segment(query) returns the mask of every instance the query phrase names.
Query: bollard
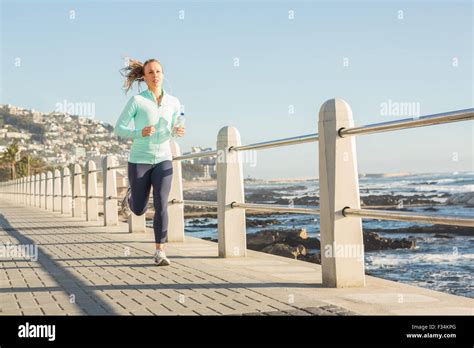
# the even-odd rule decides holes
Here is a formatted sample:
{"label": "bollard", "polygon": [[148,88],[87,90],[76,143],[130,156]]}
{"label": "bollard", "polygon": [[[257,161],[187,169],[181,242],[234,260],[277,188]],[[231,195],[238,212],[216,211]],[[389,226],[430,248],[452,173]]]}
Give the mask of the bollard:
{"label": "bollard", "polygon": [[355,142],[355,137],[340,138],[338,131],[342,128],[353,127],[352,111],[349,105],[342,99],[332,99],[327,101],[322,105],[319,115],[319,171],[320,193],[320,210],[321,260],[323,287],[365,287],[363,237],[361,219],[352,217],[343,217],[342,210],[347,206],[354,208],[360,208],[359,188]]}
{"label": "bollard", "polygon": [[117,161],[115,156],[104,156],[102,159],[103,195],[103,200],[104,212],[103,216],[104,220],[104,226],[114,226],[118,225],[118,208],[116,196],[117,196],[116,169],[108,169],[109,167],[113,167],[118,165]]}
{"label": "bollard", "polygon": [[70,216],[72,212],[72,201],[71,182],[71,178],[70,169],[67,167],[63,167],[61,173],[61,213],[65,215]]}
{"label": "bollard", "polygon": [[245,209],[234,209],[229,205],[233,202],[244,203],[244,191],[242,165],[240,158],[239,153],[234,151],[229,152],[229,147],[241,145],[240,134],[236,128],[227,126],[222,128],[218,133],[217,144],[217,183],[218,227],[218,248],[220,257],[237,257],[246,256],[246,232]]}
{"label": "bollard", "polygon": [[95,161],[89,160],[86,163],[85,171],[86,179],[86,221],[98,221],[98,202],[97,175]]}
{"label": "bollard", "polygon": [[72,207],[73,217],[82,218],[84,217],[83,196],[84,195],[83,190],[82,173],[82,169],[80,164],[74,164],[74,173],[72,178],[73,182],[72,187],[72,195],[73,201]]}
{"label": "bollard", "polygon": [[[177,160],[172,162],[173,168],[173,175],[169,197],[168,214],[169,218],[168,235],[168,242],[185,242],[184,227],[184,204],[176,204],[172,203],[173,199],[183,201],[182,167],[181,160]],[[179,144],[175,141],[171,139],[170,144],[173,158],[181,155]]]}

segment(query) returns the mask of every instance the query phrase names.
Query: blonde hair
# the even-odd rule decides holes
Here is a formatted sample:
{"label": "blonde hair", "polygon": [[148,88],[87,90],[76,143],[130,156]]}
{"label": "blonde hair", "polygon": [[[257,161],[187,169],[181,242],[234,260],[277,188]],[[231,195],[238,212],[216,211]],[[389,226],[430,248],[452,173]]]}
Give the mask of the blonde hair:
{"label": "blonde hair", "polygon": [[140,92],[140,84],[144,79],[144,71],[147,64],[152,62],[156,62],[160,65],[163,71],[163,66],[159,60],[153,58],[147,60],[143,63],[137,60],[130,59],[128,62],[128,66],[120,70],[121,73],[125,78],[124,86],[123,87],[126,93],[129,91],[135,81],[138,81],[138,89]]}

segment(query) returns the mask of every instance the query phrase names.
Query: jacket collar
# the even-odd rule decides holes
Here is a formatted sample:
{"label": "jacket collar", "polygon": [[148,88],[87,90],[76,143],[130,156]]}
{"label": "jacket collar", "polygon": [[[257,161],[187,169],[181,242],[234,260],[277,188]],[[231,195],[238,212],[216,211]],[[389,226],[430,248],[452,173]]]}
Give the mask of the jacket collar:
{"label": "jacket collar", "polygon": [[[148,89],[141,93],[147,97],[155,103],[157,102],[155,96],[151,90]],[[157,105],[161,105],[163,102],[165,98],[168,93],[162,87],[162,94],[161,103]]]}

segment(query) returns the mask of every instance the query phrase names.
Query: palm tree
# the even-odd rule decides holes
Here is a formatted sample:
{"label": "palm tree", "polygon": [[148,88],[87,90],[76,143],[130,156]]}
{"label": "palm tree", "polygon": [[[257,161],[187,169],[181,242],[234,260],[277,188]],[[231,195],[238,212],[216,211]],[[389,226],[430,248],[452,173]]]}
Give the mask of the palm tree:
{"label": "palm tree", "polygon": [[37,157],[32,157],[30,160],[30,175],[32,175],[40,173],[44,171],[44,168],[46,165],[45,161],[41,158]]}
{"label": "palm tree", "polygon": [[6,149],[3,153],[0,158],[0,165],[4,167],[9,167],[11,171],[11,178],[12,180],[16,179],[16,165],[19,160],[18,156],[20,152],[18,148],[18,145],[16,140],[15,142]]}

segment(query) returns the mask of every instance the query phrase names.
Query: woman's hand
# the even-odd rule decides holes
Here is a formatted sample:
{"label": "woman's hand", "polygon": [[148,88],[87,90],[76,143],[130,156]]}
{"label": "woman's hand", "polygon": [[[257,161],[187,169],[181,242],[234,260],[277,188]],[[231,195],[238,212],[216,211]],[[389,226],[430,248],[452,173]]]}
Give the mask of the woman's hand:
{"label": "woman's hand", "polygon": [[180,137],[184,136],[185,134],[185,128],[183,127],[180,127],[176,128],[176,135]]}
{"label": "woman's hand", "polygon": [[142,136],[144,137],[153,135],[153,134],[155,131],[155,127],[153,126],[147,126],[142,129]]}

